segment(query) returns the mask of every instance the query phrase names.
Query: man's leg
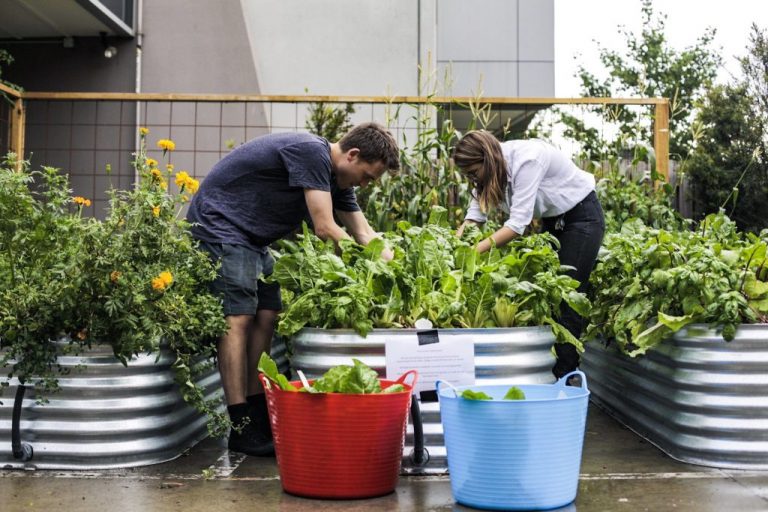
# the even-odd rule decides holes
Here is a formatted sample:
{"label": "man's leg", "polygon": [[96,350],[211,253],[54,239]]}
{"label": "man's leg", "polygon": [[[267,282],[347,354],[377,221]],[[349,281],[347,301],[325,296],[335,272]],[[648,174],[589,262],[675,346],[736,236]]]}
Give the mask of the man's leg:
{"label": "man's leg", "polygon": [[270,355],[271,343],[273,337],[278,311],[266,309],[259,309],[255,318],[253,327],[250,331],[247,350],[248,356],[247,395],[263,394],[264,390],[258,378],[258,362],[263,351]]}
{"label": "man's leg", "polygon": [[226,317],[229,331],[219,340],[218,349],[219,370],[227,404],[232,405],[246,403],[246,398],[248,375],[248,344],[254,324],[254,317],[250,315],[230,315]]}

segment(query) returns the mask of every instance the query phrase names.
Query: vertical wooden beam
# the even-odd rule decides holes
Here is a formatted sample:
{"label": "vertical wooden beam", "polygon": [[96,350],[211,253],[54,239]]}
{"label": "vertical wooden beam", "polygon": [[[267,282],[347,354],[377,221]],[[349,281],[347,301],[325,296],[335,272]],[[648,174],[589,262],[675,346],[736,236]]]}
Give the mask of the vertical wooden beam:
{"label": "vertical wooden beam", "polygon": [[13,152],[17,155],[17,170],[21,168],[21,163],[24,158],[25,126],[25,110],[22,98],[19,98],[15,100],[13,109],[11,114],[10,149]]}
{"label": "vertical wooden beam", "polygon": [[661,101],[655,103],[654,114],[654,148],[656,159],[656,168],[657,172],[665,181],[665,183],[669,183],[669,100],[665,98]]}

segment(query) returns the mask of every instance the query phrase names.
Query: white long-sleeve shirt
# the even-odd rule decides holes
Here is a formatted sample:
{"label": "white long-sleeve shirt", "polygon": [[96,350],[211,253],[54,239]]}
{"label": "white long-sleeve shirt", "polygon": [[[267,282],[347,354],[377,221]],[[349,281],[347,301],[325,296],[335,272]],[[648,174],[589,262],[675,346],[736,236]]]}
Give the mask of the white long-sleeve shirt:
{"label": "white long-sleeve shirt", "polygon": [[[521,236],[533,218],[555,217],[569,211],[595,189],[595,180],[593,175],[580,169],[560,150],[541,140],[530,139],[509,141],[501,143],[502,150],[506,165],[508,184],[506,190],[506,201],[500,206],[509,213],[509,218],[503,225]],[[482,212],[477,198],[477,191],[473,190],[473,197],[464,219],[484,223],[488,217]]]}

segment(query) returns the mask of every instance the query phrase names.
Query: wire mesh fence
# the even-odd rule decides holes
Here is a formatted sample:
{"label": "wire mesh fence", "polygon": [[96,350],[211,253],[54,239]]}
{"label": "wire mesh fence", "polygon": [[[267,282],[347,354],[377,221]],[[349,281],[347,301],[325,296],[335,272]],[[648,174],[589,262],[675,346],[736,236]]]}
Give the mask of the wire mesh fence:
{"label": "wire mesh fence", "polygon": [[[269,133],[310,131],[312,109],[318,106],[318,97],[240,97],[233,99],[209,96],[92,94],[40,93],[25,98],[25,154],[34,168],[44,165],[59,168],[68,173],[74,194],[92,199],[94,215],[101,216],[107,205],[107,191],[110,187],[129,188],[135,179],[132,159],[138,143],[138,127],[148,128],[148,156],[200,179],[229,151],[255,137]],[[403,149],[412,147],[430,131],[438,132],[446,127],[460,131],[473,127],[486,128],[505,138],[532,136],[549,139],[571,156],[578,157],[580,143],[563,135],[559,122],[563,108],[573,117],[587,118],[593,116],[594,104],[567,103],[552,109],[552,102],[516,101],[512,99],[483,102],[463,99],[389,100],[362,98],[346,98],[342,101],[325,100],[324,105],[347,110],[349,125],[372,121],[387,125]],[[654,101],[643,103],[637,100],[626,108],[637,108],[641,118],[653,123]],[[9,122],[0,117],[0,141],[4,150],[9,146]],[[161,139],[171,139],[175,144],[175,150],[166,154],[155,143]],[[0,116],[11,116],[7,107],[0,107]],[[607,135],[611,128],[604,126],[599,130]]]}

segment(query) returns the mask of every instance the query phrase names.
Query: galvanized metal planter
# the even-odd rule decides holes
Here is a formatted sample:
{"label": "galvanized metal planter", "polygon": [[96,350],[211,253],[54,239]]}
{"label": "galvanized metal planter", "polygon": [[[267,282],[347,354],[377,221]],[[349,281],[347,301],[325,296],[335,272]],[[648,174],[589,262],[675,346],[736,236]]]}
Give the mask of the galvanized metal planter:
{"label": "galvanized metal planter", "polygon": [[615,348],[606,348],[595,342],[588,343],[581,368],[589,377],[593,400],[627,426],[673,458],[688,463],[730,469],[768,469],[768,325],[741,325],[733,341],[725,342],[718,332],[703,325],[694,325],[682,330],[643,356],[634,359],[623,355]]}
{"label": "galvanized metal planter", "polygon": [[[527,384],[550,383],[555,380],[551,372],[554,361],[551,349],[555,340],[549,327],[526,327],[520,328],[466,329],[438,329],[438,335],[457,334],[472,336],[474,343],[477,384]],[[294,370],[301,370],[310,378],[320,376],[331,367],[342,364],[349,364],[352,357],[359,359],[378,371],[383,376],[385,372],[385,344],[387,340],[403,336],[415,336],[416,329],[375,329],[364,338],[349,330],[304,329],[291,340],[291,365]],[[447,471],[447,461],[438,402],[421,402],[421,407],[425,444],[430,456],[426,465],[415,465],[411,456],[413,449],[413,424],[409,422],[403,461],[403,472],[409,474],[443,473]]]}
{"label": "galvanized metal planter", "polygon": [[[22,440],[32,446],[34,452],[31,460],[24,462],[13,457],[11,445],[12,413],[15,389],[18,383],[15,379],[0,398],[0,469],[102,469],[140,466],[172,460],[207,436],[207,419],[185,403],[178,391],[171,366],[175,358],[169,350],[163,348],[158,355],[143,355],[133,358],[127,367],[114,357],[110,346],[98,346],[79,356],[61,356],[57,361],[71,372],[59,378],[61,391],[49,396],[49,404],[37,405],[34,395],[24,398],[20,426]],[[196,382],[203,387],[208,398],[221,394],[220,379],[217,369],[212,364]],[[273,357],[281,367],[287,367],[285,344],[280,342],[273,351]],[[0,368],[0,375],[6,375],[6,369]]]}

